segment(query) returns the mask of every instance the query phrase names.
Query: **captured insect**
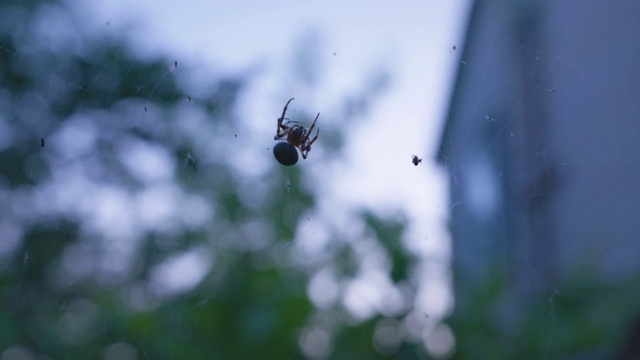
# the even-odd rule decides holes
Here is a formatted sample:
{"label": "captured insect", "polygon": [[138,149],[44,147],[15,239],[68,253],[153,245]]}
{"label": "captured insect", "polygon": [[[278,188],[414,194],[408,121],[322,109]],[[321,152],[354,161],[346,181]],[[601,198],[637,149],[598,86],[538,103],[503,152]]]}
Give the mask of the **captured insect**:
{"label": "captured insect", "polygon": [[45,140],[42,136],[40,139],[40,144],[41,148],[44,148],[45,146]]}
{"label": "captured insect", "polygon": [[419,166],[418,165],[423,159],[418,158],[418,156],[414,155],[412,155],[412,162],[415,166]]}
{"label": "captured insect", "polygon": [[278,140],[286,138],[286,141],[280,142],[274,146],[273,151],[275,157],[282,165],[289,166],[296,164],[298,160],[298,154],[296,148],[298,148],[304,160],[306,159],[313,143],[317,140],[319,133],[319,126],[316,130],[315,136],[310,141],[310,137],[320,114],[319,112],[308,130],[295,121],[291,121],[285,117],[289,103],[295,98],[291,98],[285,105],[281,116],[277,121],[277,131],[274,140]]}

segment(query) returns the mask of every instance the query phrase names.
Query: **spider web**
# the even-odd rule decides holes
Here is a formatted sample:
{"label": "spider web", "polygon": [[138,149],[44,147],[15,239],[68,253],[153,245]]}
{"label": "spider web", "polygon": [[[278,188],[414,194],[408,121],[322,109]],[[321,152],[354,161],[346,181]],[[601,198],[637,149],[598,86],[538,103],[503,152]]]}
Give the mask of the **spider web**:
{"label": "spider web", "polygon": [[[302,50],[233,72],[225,72],[193,53],[155,48],[147,44],[157,37],[136,38],[124,47],[109,48],[109,44],[129,32],[125,19],[81,16],[86,10],[67,2],[68,9],[52,5],[41,13],[37,45],[59,55],[58,62],[38,67],[35,76],[53,99],[58,92],[73,99],[74,111],[57,118],[65,109],[65,102],[48,112],[19,117],[27,125],[31,155],[22,170],[36,188],[11,188],[11,221],[25,225],[52,222],[55,235],[64,239],[59,259],[48,268],[46,281],[58,291],[59,310],[55,315],[62,342],[76,348],[100,337],[100,318],[110,323],[160,312],[174,330],[187,328],[174,334],[184,357],[198,357],[197,348],[182,339],[207,332],[212,319],[227,321],[215,308],[227,309],[219,300],[239,286],[248,268],[260,273],[246,298],[270,299],[269,289],[287,289],[314,306],[295,338],[304,356],[322,359],[343,348],[340,341],[351,328],[367,331],[363,348],[385,355],[416,348],[417,356],[445,356],[453,350],[452,332],[442,321],[451,307],[443,218],[432,208],[441,204],[428,193],[423,169],[428,169],[425,141],[409,136],[416,132],[387,120],[405,116],[386,98],[393,86],[394,52],[363,54],[381,61],[361,68],[363,74],[346,77],[339,90],[330,80],[341,75],[314,62],[340,62],[353,56],[352,41],[341,47],[312,31],[301,34],[295,47]],[[319,110],[322,133],[308,159],[289,169],[276,168],[272,153],[275,120],[291,93],[297,97],[289,116],[307,126]],[[261,326],[244,330],[268,339],[269,310],[256,301],[247,303],[233,323],[246,319]],[[18,256],[25,272],[39,261],[33,244],[19,255],[21,230],[6,223],[1,234],[12,234],[14,247],[3,252],[7,258]],[[105,354],[144,354],[152,348],[142,340],[107,338]],[[101,288],[111,289],[109,300],[125,316],[79,290]],[[33,111],[33,105],[43,103],[25,89],[9,105]],[[94,67],[68,80],[59,74],[78,63]],[[393,265],[405,263],[408,270],[404,282],[392,282]],[[2,48],[14,63],[35,61],[22,52]],[[265,19],[280,19],[276,11],[256,9],[247,14]],[[378,204],[361,190],[367,182],[381,194]],[[134,78],[139,72],[140,58],[153,66],[146,77]],[[438,47],[446,59],[457,56],[459,48]],[[426,159],[418,168],[411,163],[412,152]],[[394,33],[388,29],[377,30],[369,21],[365,26],[379,35]],[[92,45],[77,37],[75,33],[90,33]],[[401,169],[381,185],[373,182]],[[79,31],[71,32],[66,24],[78,22]],[[280,274],[281,283],[269,278],[270,271]],[[373,168],[382,169],[373,176],[363,171]],[[10,350],[30,352],[18,344]],[[78,226],[64,226],[63,221],[74,222]],[[123,83],[130,94],[122,96]]]}

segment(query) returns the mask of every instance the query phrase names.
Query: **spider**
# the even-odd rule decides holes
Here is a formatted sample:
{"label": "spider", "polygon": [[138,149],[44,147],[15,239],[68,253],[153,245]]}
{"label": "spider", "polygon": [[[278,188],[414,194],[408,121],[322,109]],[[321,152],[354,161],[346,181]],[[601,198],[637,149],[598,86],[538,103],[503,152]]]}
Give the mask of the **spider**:
{"label": "spider", "polygon": [[289,104],[295,98],[291,98],[285,105],[281,116],[277,121],[277,131],[274,140],[282,139],[286,137],[286,141],[280,142],[273,148],[274,155],[279,162],[283,165],[288,166],[294,165],[298,160],[298,154],[296,148],[299,149],[303,159],[306,159],[313,143],[317,140],[319,133],[319,126],[316,130],[315,136],[311,139],[309,139],[319,117],[320,113],[318,113],[310,128],[307,130],[296,121],[292,121],[285,117],[286,112]]}
{"label": "spider", "polygon": [[416,166],[418,166],[419,163],[421,163],[422,159],[421,159],[417,156],[416,155],[412,155],[412,163]]}

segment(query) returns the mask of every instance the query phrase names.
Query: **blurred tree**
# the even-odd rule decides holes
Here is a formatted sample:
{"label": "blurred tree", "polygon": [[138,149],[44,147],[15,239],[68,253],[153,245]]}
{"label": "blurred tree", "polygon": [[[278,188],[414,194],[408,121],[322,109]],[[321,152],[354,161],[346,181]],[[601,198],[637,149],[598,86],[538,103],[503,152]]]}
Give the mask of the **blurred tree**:
{"label": "blurred tree", "polygon": [[[287,247],[304,215],[315,205],[315,195],[305,186],[299,168],[272,167],[247,174],[245,162],[260,150],[272,162],[271,153],[245,139],[233,107],[250,78],[240,77],[213,79],[207,91],[196,92],[179,75],[187,71],[173,59],[140,60],[120,40],[85,34],[61,2],[11,0],[0,4],[0,255],[0,347],[6,356],[44,356],[56,358],[162,359],[259,358],[341,357],[346,358],[402,355],[406,359],[426,356],[419,343],[397,342],[381,350],[373,336],[385,318],[401,319],[411,306],[388,316],[379,315],[358,324],[338,301],[327,309],[316,309],[306,295],[309,278],[326,263],[340,270],[338,284],[354,278],[360,265],[352,245],[344,241],[332,247],[324,263],[305,262],[296,251]],[[392,263],[387,272],[393,283],[406,282],[415,260],[398,244],[405,227],[404,221],[386,220],[364,211],[361,216],[369,234]],[[376,84],[347,102],[361,105],[349,115],[356,116],[385,86],[388,77],[377,74]],[[324,138],[332,143],[330,156],[341,150],[340,132],[329,127]],[[55,36],[44,30],[52,21],[65,26]]]}
{"label": "blurred tree", "polygon": [[[209,135],[227,126],[226,137],[234,132],[230,113],[247,79],[240,78],[219,79],[210,94],[189,95],[176,79],[176,62],[166,59],[138,61],[120,41],[80,35],[70,22],[69,39],[54,39],[60,43],[71,40],[76,45],[73,52],[42,41],[38,32],[43,14],[66,17],[63,5],[55,2],[28,3],[13,1],[0,6],[5,21],[12,16],[18,19],[0,33],[0,66],[3,145],[0,154],[0,188],[2,199],[0,233],[4,239],[0,295],[3,310],[0,316],[0,349],[50,356],[54,358],[99,357],[108,353],[117,358],[131,349],[143,358],[165,358],[258,357],[266,352],[278,358],[300,356],[296,335],[311,309],[304,293],[304,278],[287,276],[261,255],[247,250],[257,233],[247,225],[257,216],[266,217],[265,210],[250,210],[238,187],[245,182],[224,159],[224,154],[207,161],[200,160],[206,150],[190,135],[198,128]],[[223,253],[197,289],[175,297],[161,267],[169,261],[202,249],[206,260],[213,260],[214,250]],[[168,211],[161,206],[175,206],[163,227],[156,222],[139,223],[146,216],[135,214],[132,224],[114,214],[108,223],[95,225],[110,211],[118,211],[131,206],[139,206],[140,212]],[[176,112],[213,119],[210,123],[198,127],[176,121]],[[204,221],[176,217],[182,211],[192,213],[200,209]],[[160,173],[149,175],[144,161],[159,161]],[[311,206],[311,194],[300,192],[298,207]],[[214,210],[206,203],[219,204],[212,226],[202,226]],[[170,196],[169,204],[153,203],[153,196]],[[295,215],[279,230],[292,232]],[[283,192],[270,200],[282,203]],[[42,137],[48,145],[37,148]],[[190,271],[189,266],[171,271]],[[92,198],[106,191],[100,199]]]}

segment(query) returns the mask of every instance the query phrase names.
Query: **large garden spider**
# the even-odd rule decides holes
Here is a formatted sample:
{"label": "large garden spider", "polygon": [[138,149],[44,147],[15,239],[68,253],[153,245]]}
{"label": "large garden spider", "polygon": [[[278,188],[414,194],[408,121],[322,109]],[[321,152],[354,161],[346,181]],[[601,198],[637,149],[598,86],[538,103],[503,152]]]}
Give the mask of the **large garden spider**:
{"label": "large garden spider", "polygon": [[282,139],[286,137],[286,141],[280,142],[273,149],[274,155],[281,164],[288,166],[294,165],[298,160],[297,148],[299,149],[303,159],[306,159],[313,143],[317,140],[319,133],[319,126],[316,130],[315,136],[311,139],[309,139],[318,119],[320,113],[318,113],[310,128],[307,130],[296,121],[288,120],[285,116],[289,103],[295,98],[291,98],[285,105],[281,116],[277,121],[277,131],[274,140]]}

